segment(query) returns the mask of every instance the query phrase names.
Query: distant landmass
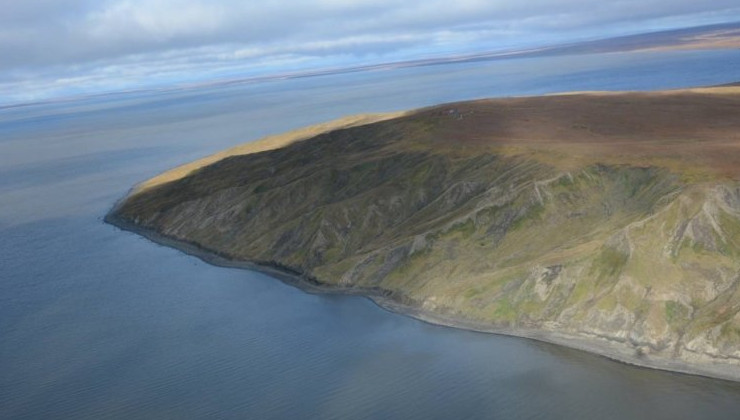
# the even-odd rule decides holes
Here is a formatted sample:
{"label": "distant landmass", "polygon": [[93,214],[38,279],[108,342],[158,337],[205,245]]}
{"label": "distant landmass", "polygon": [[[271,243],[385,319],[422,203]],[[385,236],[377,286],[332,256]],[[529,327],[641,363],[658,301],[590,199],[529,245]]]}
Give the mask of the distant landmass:
{"label": "distant landmass", "polygon": [[617,52],[668,50],[733,49],[740,49],[740,22],[728,23],[669,30],[625,36],[553,45],[543,45],[525,48],[488,51],[466,54],[448,55],[409,60],[361,65],[303,70],[228,79],[220,79],[194,83],[188,83],[172,87],[138,89],[58,98],[22,103],[0,104],[0,109],[24,107],[35,104],[73,101],[82,98],[106,97],[153,91],[177,91],[211,87],[257,83],[274,80],[294,79],[330,75],[399,68],[433,66],[457,63],[501,60],[550,56],[590,54]]}
{"label": "distant landmass", "polygon": [[740,49],[740,22],[728,23],[676,29],[594,40],[507,50],[486,51],[477,53],[463,54],[357,66],[312,70],[219,81],[206,83],[206,85],[223,85],[279,79],[299,78],[393,68],[418,67],[456,63],[501,60],[516,58],[527,58],[547,56],[591,54],[617,52],[671,50],[732,49]]}
{"label": "distant landmass", "polygon": [[387,308],[435,323],[549,341],[639,365],[738,380],[740,372],[740,85],[644,93],[589,92],[533,97],[493,99],[447,104],[396,114],[351,117],[250,143],[175,169],[139,185],[110,211],[105,221],[218,264],[262,270],[309,291],[362,294]]}

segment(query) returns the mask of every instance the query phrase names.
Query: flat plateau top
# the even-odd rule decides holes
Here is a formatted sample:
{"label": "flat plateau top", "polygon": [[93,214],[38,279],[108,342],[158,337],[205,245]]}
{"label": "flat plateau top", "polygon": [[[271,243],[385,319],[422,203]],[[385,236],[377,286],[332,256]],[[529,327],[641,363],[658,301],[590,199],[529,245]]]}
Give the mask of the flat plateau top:
{"label": "flat plateau top", "polygon": [[[393,133],[398,140],[388,147],[399,148],[430,149],[436,153],[467,154],[485,151],[511,155],[523,155],[568,170],[595,163],[665,167],[681,174],[688,180],[700,181],[709,178],[740,179],[740,85],[727,85],[718,87],[652,92],[576,92],[542,96],[487,99],[445,104],[406,112],[352,116],[247,143],[168,171],[139,185],[137,192],[181,178],[198,169],[228,157],[269,151],[339,130],[353,130],[355,137]],[[380,130],[367,130],[371,125]]]}

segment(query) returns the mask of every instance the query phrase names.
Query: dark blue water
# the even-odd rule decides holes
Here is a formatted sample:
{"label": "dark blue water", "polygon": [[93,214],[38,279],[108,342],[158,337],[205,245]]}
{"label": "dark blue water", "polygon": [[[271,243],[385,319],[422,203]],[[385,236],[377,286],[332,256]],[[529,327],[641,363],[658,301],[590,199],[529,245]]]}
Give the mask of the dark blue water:
{"label": "dark blue water", "polygon": [[166,169],[241,142],[348,114],[395,110],[478,97],[535,94],[570,90],[653,89],[725,83],[740,80],[740,51],[711,51],[683,53],[616,54],[471,63],[340,75],[185,91],[140,93],[0,110],[0,417],[5,418],[483,418],[652,418],[739,418],[740,384],[629,367],[589,354],[525,340],[435,327],[381,310],[363,298],[308,295],[258,273],[216,267],[101,223],[102,216],[132,185]]}

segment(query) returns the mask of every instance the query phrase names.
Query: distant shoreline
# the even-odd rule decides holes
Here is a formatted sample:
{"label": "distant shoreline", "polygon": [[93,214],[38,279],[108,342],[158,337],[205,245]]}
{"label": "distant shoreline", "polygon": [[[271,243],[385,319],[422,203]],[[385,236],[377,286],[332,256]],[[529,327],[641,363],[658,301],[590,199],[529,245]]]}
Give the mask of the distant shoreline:
{"label": "distant shoreline", "polygon": [[43,99],[31,100],[18,100],[0,104],[0,110],[62,102],[73,102],[78,100],[132,94],[145,94],[164,91],[171,92],[187,91],[194,89],[253,84],[273,81],[298,79],[393,69],[414,68],[454,64],[497,61],[502,60],[559,56],[635,52],[688,51],[719,49],[736,50],[740,44],[740,22],[726,22],[697,26],[660,30],[593,40],[577,41],[558,44],[533,45],[525,47],[462,53],[458,54],[445,54],[421,58],[334,67],[330,67],[262,74],[252,76],[209,80],[193,80],[177,85],[154,86],[107,91],[91,91],[85,94],[66,96],[50,96]]}
{"label": "distant shoreline", "polygon": [[636,355],[634,349],[625,347],[622,343],[602,338],[572,335],[546,330],[498,326],[429,311],[411,303],[404,297],[384,289],[373,289],[327,285],[307,276],[266,263],[235,260],[215,253],[196,244],[166,236],[113,216],[113,210],[104,217],[104,222],[123,230],[140,235],[157,244],[176,249],[186,254],[196,257],[209,264],[222,267],[244,269],[266,274],[307,293],[316,294],[329,294],[361,296],[367,298],[383,309],[431,324],[483,333],[517,337],[553,344],[590,353],[622,363],[638,367],[736,382],[740,382],[740,368],[732,365],[707,363],[689,364],[678,360],[652,356]]}

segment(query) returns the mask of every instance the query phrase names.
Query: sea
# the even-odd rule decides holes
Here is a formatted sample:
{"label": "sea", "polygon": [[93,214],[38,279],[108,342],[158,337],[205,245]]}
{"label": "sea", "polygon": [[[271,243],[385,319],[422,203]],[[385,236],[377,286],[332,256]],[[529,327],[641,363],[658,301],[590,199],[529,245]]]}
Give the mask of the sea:
{"label": "sea", "polygon": [[740,82],[740,51],[736,50],[634,52],[479,61],[216,85],[93,96],[0,108],[0,419],[445,419],[740,419],[740,383],[634,367],[591,354],[531,340],[440,327],[385,311],[363,297],[310,295],[261,273],[218,267],[103,223],[103,216],[132,186],[170,168],[246,141],[351,114],[394,111],[476,98],[546,94],[567,91],[666,89]]}

